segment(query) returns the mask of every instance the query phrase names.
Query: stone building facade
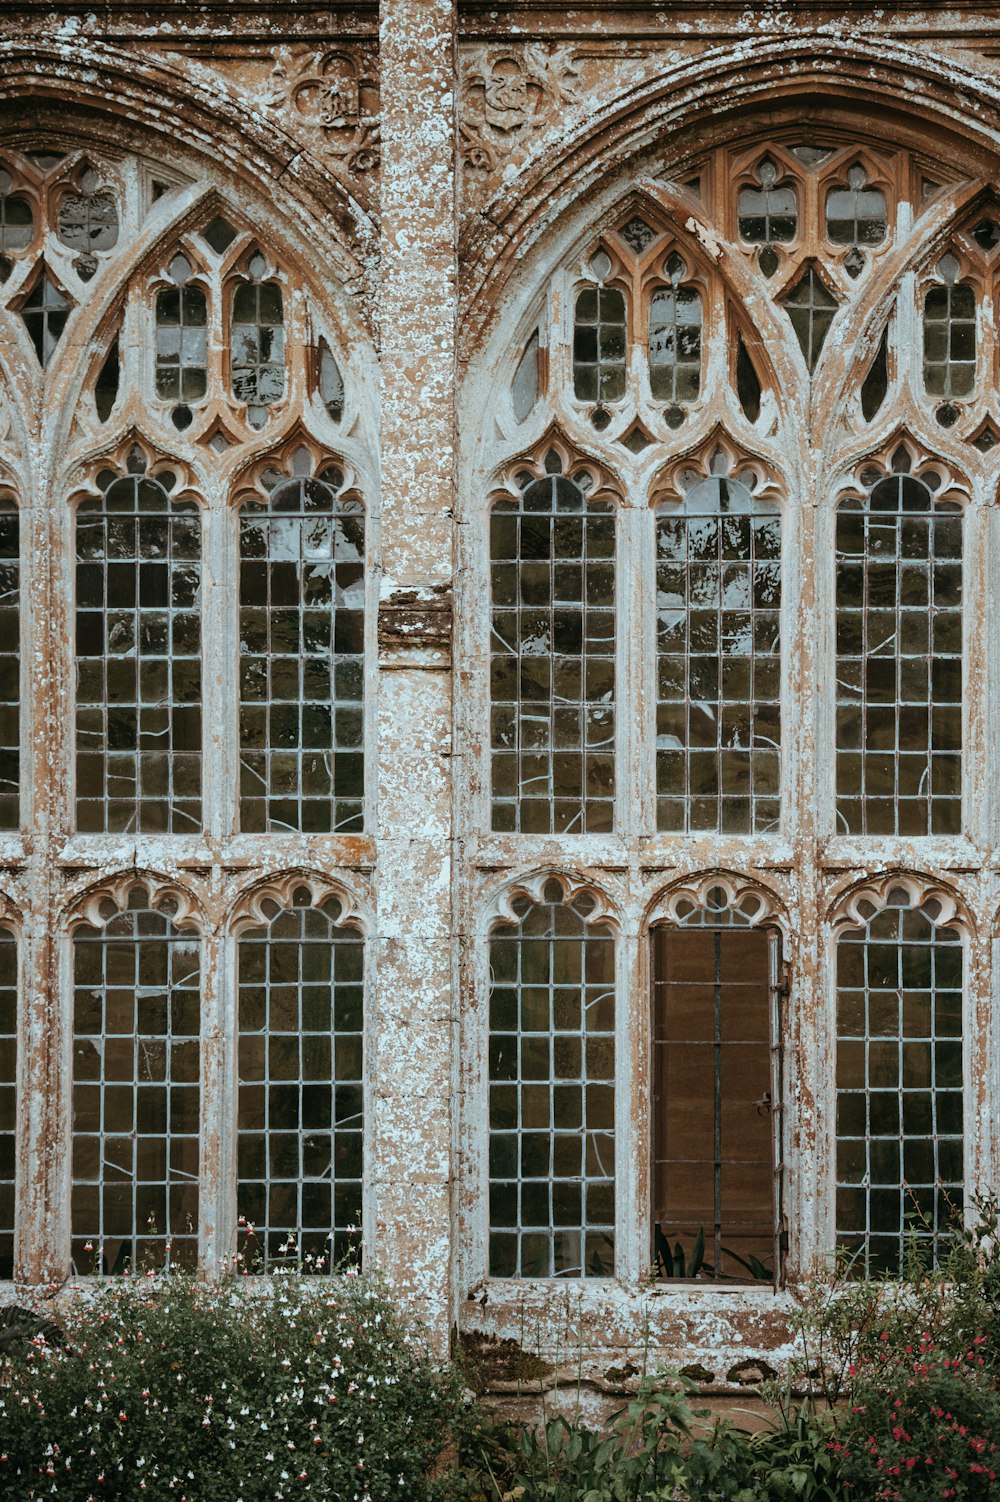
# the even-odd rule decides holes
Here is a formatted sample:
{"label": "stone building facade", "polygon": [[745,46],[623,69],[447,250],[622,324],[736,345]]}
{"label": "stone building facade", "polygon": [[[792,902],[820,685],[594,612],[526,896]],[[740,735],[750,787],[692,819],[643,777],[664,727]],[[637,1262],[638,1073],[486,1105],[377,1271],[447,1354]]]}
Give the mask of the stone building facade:
{"label": "stone building facade", "polygon": [[11,1298],[167,1255],[211,1271],[238,1254],[263,1267],[302,1253],[327,1267],[362,1242],[436,1334],[512,1341],[612,1392],[651,1349],[725,1393],[787,1357],[797,1288],[843,1244],[866,1268],[897,1266],[907,1233],[932,1243],[975,1190],[997,1182],[998,651],[1000,512],[1000,5],[627,4],[612,0],[387,0],[376,4],[7,0],[0,18],[0,1061],[0,1270]]}

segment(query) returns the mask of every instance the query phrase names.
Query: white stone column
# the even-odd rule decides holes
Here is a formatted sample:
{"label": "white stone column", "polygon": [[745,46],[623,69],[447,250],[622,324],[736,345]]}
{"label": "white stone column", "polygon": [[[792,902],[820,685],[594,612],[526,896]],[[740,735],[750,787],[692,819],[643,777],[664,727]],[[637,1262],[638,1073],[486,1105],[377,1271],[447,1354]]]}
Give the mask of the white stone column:
{"label": "white stone column", "polygon": [[379,612],[377,862],[378,934],[371,950],[375,983],[369,1059],[373,1202],[368,1224],[377,1259],[414,1312],[427,1322],[438,1347],[445,1350],[453,1316],[453,1018],[451,731],[452,727],[451,598],[455,464],[456,219],[455,214],[455,0],[382,0],[380,23],[382,124],[381,233],[382,256],[380,445],[382,586]]}

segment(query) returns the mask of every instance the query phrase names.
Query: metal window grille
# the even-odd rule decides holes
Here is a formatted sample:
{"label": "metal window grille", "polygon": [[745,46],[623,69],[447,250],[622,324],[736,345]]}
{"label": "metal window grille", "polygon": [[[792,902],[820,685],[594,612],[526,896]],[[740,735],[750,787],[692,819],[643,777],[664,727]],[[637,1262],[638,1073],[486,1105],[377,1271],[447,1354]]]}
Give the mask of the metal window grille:
{"label": "metal window grille", "polygon": [[962,944],[958,931],[937,925],[925,910],[909,909],[907,894],[890,894],[889,905],[862,927],[843,932],[837,946],[837,1159],[836,1220],[838,1243],[852,1258],[856,1276],[901,1272],[908,1237],[933,1257],[943,1234],[961,1215],[963,1196]]}
{"label": "metal window grille", "polygon": [[329,471],[333,484],[318,478],[293,479],[277,486],[266,505],[247,505],[240,518],[241,784],[241,828],[258,831],[349,832],[363,828],[364,566],[364,517],[360,502],[338,499],[339,471]]}
{"label": "metal window grille", "polygon": [[575,312],[573,357],[574,391],[579,400],[590,402],[616,401],[625,395],[627,340],[625,298],[623,292],[615,288],[590,286],[578,294]]}
{"label": "metal window grille", "polygon": [[764,832],[778,828],[781,730],[780,699],[780,517],[773,505],[757,500],[742,482],[714,476],[692,487],[680,507],[660,510],[656,517],[657,653],[657,825],[660,830],[709,830],[728,833]]}
{"label": "metal window grille", "polygon": [[649,362],[651,393],[654,399],[681,403],[696,400],[700,390],[702,350],[702,300],[697,288],[680,284],[688,269],[679,256],[671,255],[665,267],[673,286],[655,291],[651,299],[649,318]]}
{"label": "metal window grille", "polygon": [[962,513],[957,504],[935,500],[927,486],[915,477],[898,473],[877,483],[866,501],[844,502],[838,510],[836,535],[837,723],[836,749],[838,826],[844,833],[913,835],[958,833],[961,826],[962,591]]}
{"label": "metal window grille", "polygon": [[[364,1133],[363,1090],[363,940],[359,934],[338,927],[339,908],[335,902],[322,909],[301,905],[275,914],[267,928],[244,933],[239,942],[239,1012],[238,1199],[241,1249],[249,1266],[268,1268],[289,1260],[317,1273],[333,1271],[359,1244]],[[295,903],[309,901],[309,893],[300,892]]]}
{"label": "metal window grille", "polygon": [[20,810],[19,787],[20,763],[20,609],[19,512],[11,501],[0,502],[0,829],[16,830],[19,825]]}
{"label": "metal window grille", "polygon": [[614,1098],[614,941],[608,933],[585,924],[589,898],[567,906],[558,883],[548,883],[540,905],[521,900],[517,931],[498,930],[490,944],[491,969],[489,1091],[490,1273],[498,1277],[608,1277],[614,1273]]}
{"label": "metal window grille", "polygon": [[80,929],[74,939],[72,1258],[76,1273],[113,1273],[141,1265],[194,1264],[197,1257],[200,1076],[199,940],[174,929],[168,917],[145,908],[145,894],[136,892],[125,911],[110,919],[102,930]]}
{"label": "metal window grille", "polygon": [[77,819],[81,832],[177,832],[201,827],[201,715],[200,520],[194,504],[172,503],[163,483],[144,474],[105,478],[105,496],[81,503],[77,514],[76,621],[77,684],[76,701],[77,760],[76,765]]}
{"label": "metal window grille", "polygon": [[746,927],[739,911],[726,907],[720,912],[691,915],[684,927],[654,929],[653,1042],[654,1053],[653,1260],[661,1276],[729,1281],[752,1280],[780,1283],[782,1250],[782,1055],[780,938],[775,931]]}
{"label": "metal window grille", "polygon": [[614,801],[615,669],[615,516],[611,503],[588,502],[581,488],[563,475],[552,474],[529,483],[518,500],[496,502],[491,519],[491,579],[492,601],[491,672],[492,828],[528,832],[592,832],[612,829]]}
{"label": "metal window grille", "polygon": [[15,1210],[17,1038],[17,995],[18,965],[16,939],[8,932],[0,929],[0,1280],[13,1279]]}
{"label": "metal window grille", "polygon": [[815,266],[808,266],[796,285],[780,301],[788,314],[809,370],[814,370],[838,307],[837,300],[827,288]]}
{"label": "metal window grille", "polygon": [[928,288],[924,302],[924,352],[923,367],[925,390],[931,396],[962,397],[972,394],[975,385],[976,365],[976,304],[974,289],[965,283],[953,284],[946,283]]}

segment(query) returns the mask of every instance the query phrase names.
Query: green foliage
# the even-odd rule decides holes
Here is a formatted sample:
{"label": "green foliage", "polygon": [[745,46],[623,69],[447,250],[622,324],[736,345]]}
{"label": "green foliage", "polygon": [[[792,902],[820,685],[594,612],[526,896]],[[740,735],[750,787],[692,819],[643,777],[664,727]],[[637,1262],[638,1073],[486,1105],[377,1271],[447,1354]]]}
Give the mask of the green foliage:
{"label": "green foliage", "polygon": [[457,1378],[435,1368],[416,1333],[402,1322],[371,1278],[310,1279],[281,1274],[263,1284],[204,1284],[185,1274],[135,1275],[107,1284],[91,1301],[78,1301],[67,1314],[65,1350],[37,1341],[0,1364],[0,1499],[21,1502],[52,1498],[70,1502],[270,1502],[314,1498],[327,1502],[381,1502],[431,1498],[437,1485],[426,1479],[461,1410]]}

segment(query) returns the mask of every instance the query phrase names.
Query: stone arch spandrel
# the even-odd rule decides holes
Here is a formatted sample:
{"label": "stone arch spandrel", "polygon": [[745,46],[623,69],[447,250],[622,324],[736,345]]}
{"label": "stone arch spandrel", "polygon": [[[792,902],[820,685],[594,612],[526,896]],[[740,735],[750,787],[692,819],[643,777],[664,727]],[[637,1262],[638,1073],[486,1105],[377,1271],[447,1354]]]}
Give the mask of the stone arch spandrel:
{"label": "stone arch spandrel", "polygon": [[870,129],[874,101],[880,109],[896,109],[926,141],[929,120],[970,147],[996,145],[996,133],[983,123],[996,116],[1000,101],[998,85],[950,58],[946,64],[905,42],[874,36],[859,38],[814,34],[744,41],[687,58],[679,67],[632,86],[588,114],[560,118],[560,127],[518,172],[506,177],[482,211],[471,219],[463,239],[465,335],[471,346],[481,341],[516,258],[519,262],[572,204],[593,198],[605,183],[682,130],[698,131],[702,148],[706,121],[732,134],[736,117],[765,102],[771,111],[798,95],[808,99],[810,112],[829,100],[841,108],[856,105]]}

